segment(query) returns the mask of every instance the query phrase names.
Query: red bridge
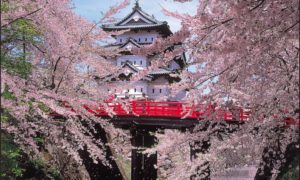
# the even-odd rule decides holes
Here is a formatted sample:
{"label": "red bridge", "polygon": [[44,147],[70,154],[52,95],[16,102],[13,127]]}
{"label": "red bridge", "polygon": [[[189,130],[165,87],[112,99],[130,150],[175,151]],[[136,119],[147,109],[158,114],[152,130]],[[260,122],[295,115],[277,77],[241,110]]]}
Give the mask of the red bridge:
{"label": "red bridge", "polygon": [[[199,105],[195,106],[195,105],[190,106],[190,105],[186,103],[176,102],[165,102],[143,101],[129,101],[129,107],[125,107],[121,104],[110,104],[107,106],[115,112],[115,116],[121,117],[124,116],[152,117],[178,118],[187,119],[203,119],[209,116],[214,115],[214,119],[224,120],[229,121],[233,120],[232,113],[233,112],[221,110],[216,110],[214,105]],[[244,121],[248,119],[249,113],[240,109],[235,109],[235,118],[239,119],[240,121]],[[99,107],[93,110],[85,106],[85,107],[89,112],[93,113],[97,116],[109,116],[109,114],[105,111],[103,107]]]}
{"label": "red bridge", "polygon": [[[131,122],[149,125],[177,126],[189,126],[198,122],[198,120],[209,119],[217,121],[236,122],[243,122],[249,120],[250,110],[245,110],[241,108],[237,107],[233,107],[228,109],[222,108],[217,109],[215,105],[211,104],[205,105],[204,104],[198,105],[191,105],[186,103],[178,102],[158,102],[143,100],[141,101],[130,101],[124,104],[116,103],[107,103],[104,105],[100,105],[97,107],[93,108],[87,105],[83,105],[83,107],[96,116],[102,117],[110,119],[115,123],[123,124],[123,125],[133,123]],[[287,125],[299,125],[299,120],[295,120],[290,118],[283,120]],[[56,113],[51,113],[50,116],[63,116]],[[72,108],[65,103],[64,106],[68,108]],[[109,112],[106,110],[109,109]]]}

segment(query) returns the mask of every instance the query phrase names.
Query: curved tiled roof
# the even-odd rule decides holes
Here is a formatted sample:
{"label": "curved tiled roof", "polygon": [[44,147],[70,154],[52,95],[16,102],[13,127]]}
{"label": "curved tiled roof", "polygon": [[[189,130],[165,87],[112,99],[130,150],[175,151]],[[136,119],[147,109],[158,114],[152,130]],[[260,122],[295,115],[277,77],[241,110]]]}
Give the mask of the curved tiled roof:
{"label": "curved tiled roof", "polygon": [[[171,34],[173,34],[172,33],[168,24],[166,21],[159,21],[142,10],[137,1],[135,5],[133,8],[132,12],[130,13],[121,20],[115,23],[111,24],[103,24],[102,26],[103,30],[110,31],[116,30],[133,29],[156,29],[160,31],[165,35],[167,36]],[[137,13],[145,19],[151,23],[144,22],[132,23],[127,22],[127,23],[122,25],[122,23],[123,23],[130,19],[135,13]]]}
{"label": "curved tiled roof", "polygon": [[151,16],[145,12],[143,11],[142,11],[141,7],[140,7],[138,2],[136,2],[134,8],[133,6],[133,11],[126,16],[121,20],[118,22],[114,24],[119,25],[121,24],[131,17],[135,12],[137,12],[146,19],[153,23],[159,23],[161,22],[157,20],[152,16]]}
{"label": "curved tiled roof", "polygon": [[137,72],[140,70],[137,68],[129,62],[127,60],[122,67],[123,69],[126,65],[127,66],[134,71]]}
{"label": "curved tiled roof", "polygon": [[168,22],[159,22],[161,23],[153,24],[145,24],[129,25],[123,25],[107,24],[102,26],[102,27],[104,30],[113,29],[139,29],[144,28],[159,27],[164,26],[169,27],[167,23]]}
{"label": "curved tiled roof", "polygon": [[169,74],[173,72],[173,71],[170,70],[165,68],[159,68],[155,70],[154,70],[148,74],[153,75]]}
{"label": "curved tiled roof", "polygon": [[137,43],[134,39],[130,38],[129,37],[128,41],[127,41],[122,45],[119,47],[121,48],[125,47],[128,43],[132,43],[134,45],[139,48],[141,47],[139,43]]}

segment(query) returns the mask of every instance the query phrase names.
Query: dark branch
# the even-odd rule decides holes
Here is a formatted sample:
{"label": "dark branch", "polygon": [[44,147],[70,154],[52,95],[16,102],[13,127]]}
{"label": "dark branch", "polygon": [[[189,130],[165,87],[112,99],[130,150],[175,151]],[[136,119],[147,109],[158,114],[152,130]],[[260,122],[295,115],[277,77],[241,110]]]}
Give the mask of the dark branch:
{"label": "dark branch", "polygon": [[262,5],[265,1],[266,0],[261,0],[256,6],[249,10],[252,11],[256,9]]}
{"label": "dark branch", "polygon": [[6,24],[2,25],[1,28],[2,28],[11,24],[20,19],[26,18],[27,17],[41,10],[43,8],[40,8],[38,9],[23,16],[17,18],[11,21]]}
{"label": "dark branch", "polygon": [[55,73],[57,69],[58,64],[60,61],[62,57],[60,56],[55,63],[54,68],[52,73],[51,82],[50,88],[53,89],[55,88]]}
{"label": "dark branch", "polygon": [[298,24],[299,24],[299,21],[297,21],[297,22],[293,24],[293,25],[288,28],[283,31],[286,32],[287,32]]}

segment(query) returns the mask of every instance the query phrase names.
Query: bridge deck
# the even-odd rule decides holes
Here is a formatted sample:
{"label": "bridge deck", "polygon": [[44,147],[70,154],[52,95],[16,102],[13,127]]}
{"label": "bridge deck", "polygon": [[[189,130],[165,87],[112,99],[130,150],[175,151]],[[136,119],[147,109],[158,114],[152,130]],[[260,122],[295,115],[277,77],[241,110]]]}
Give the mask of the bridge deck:
{"label": "bridge deck", "polygon": [[[203,105],[190,105],[186,103],[178,102],[165,102],[143,101],[130,101],[128,104],[124,105],[118,103],[116,104],[109,104],[108,102],[108,107],[113,111],[115,116],[119,117],[123,117],[127,116],[132,117],[134,116],[139,117],[151,117],[168,118],[173,119],[171,118],[188,119],[204,119],[205,117],[214,116],[214,119],[224,120],[229,121],[233,119],[233,116],[241,121],[247,120],[249,115],[249,111],[245,111],[240,108],[231,111],[220,109],[216,110],[215,106],[211,105],[212,104],[207,105],[201,104]],[[93,113],[97,116],[109,116],[109,114],[102,105],[93,109],[86,106],[85,107],[89,112]]]}
{"label": "bridge deck", "polygon": [[[159,102],[149,101],[143,100],[145,101],[130,101],[125,104],[115,103],[107,103],[104,105],[100,105],[97,107],[93,107],[86,105],[82,105],[85,109],[96,116],[112,119],[115,122],[121,124],[127,124],[136,123],[153,125],[155,124],[160,125],[166,125],[168,124],[172,126],[172,124],[176,126],[189,126],[195,123],[199,120],[206,119],[211,119],[217,121],[219,120],[229,122],[243,122],[249,119],[250,112],[237,107],[229,109],[216,109],[214,105],[210,104],[204,105],[205,104],[197,105],[190,105],[186,103],[178,102]],[[290,119],[283,120],[288,124],[293,125],[299,125],[298,121]],[[53,116],[63,116],[54,112],[49,115]],[[65,102],[65,107],[70,108],[72,107]]]}

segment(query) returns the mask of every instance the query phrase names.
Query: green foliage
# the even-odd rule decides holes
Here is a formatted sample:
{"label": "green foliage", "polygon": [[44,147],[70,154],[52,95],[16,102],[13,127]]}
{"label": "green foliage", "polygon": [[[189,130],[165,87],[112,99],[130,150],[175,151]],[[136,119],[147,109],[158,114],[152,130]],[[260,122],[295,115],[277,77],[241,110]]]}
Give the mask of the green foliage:
{"label": "green foliage", "polygon": [[9,150],[5,152],[4,151],[4,156],[5,154],[8,158],[12,159],[16,159],[22,156],[21,155],[20,152],[22,151],[19,149],[11,149]]}
{"label": "green foliage", "polygon": [[44,161],[40,159],[34,159],[36,160],[32,160],[31,162],[36,169],[42,169],[45,165]]}
{"label": "green foliage", "polygon": [[31,42],[33,43],[37,41],[36,37],[40,35],[39,31],[37,29],[34,24],[30,21],[26,19],[20,19],[13,24],[13,28],[15,29],[15,36],[19,36],[21,38],[26,41]]}
{"label": "green foliage", "polygon": [[285,172],[281,173],[277,178],[277,180],[293,180],[300,179],[299,172],[300,168],[299,170],[300,155],[298,153],[294,158],[294,159],[289,165],[287,169],[285,169]]}
{"label": "green foliage", "polygon": [[1,97],[2,97],[8,100],[15,100],[16,98],[14,94],[8,90],[7,85],[4,91],[1,95]]}
{"label": "green foliage", "polygon": [[14,124],[16,123],[16,119],[11,116],[9,110],[4,108],[2,108],[0,109],[1,115],[1,123],[10,123]]}
{"label": "green foliage", "polygon": [[39,144],[44,144],[44,138],[42,137],[36,137],[35,136],[34,141]]}
{"label": "green foliage", "polygon": [[0,10],[1,13],[4,13],[9,11],[9,7],[8,2],[3,0],[1,3]]}
{"label": "green foliage", "polygon": [[16,75],[22,78],[26,78],[31,74],[32,66],[30,62],[27,62],[23,60],[23,56],[25,56],[21,53],[17,54],[19,55],[15,55],[18,57],[11,57],[13,56],[7,57],[1,56],[1,68],[7,69],[6,70],[7,72],[11,74]]}
{"label": "green foliage", "polygon": [[[1,131],[1,148],[0,171],[0,179],[25,179],[26,175],[26,179],[43,179],[60,180],[60,174],[58,170],[52,166],[48,164],[41,159],[30,160],[14,142],[12,137],[8,134]],[[45,140],[42,138],[36,138],[35,140],[39,142],[43,142]]]}
{"label": "green foliage", "polygon": [[25,170],[25,169],[20,168],[16,167],[18,168],[12,168],[12,173],[17,177],[22,177]]}
{"label": "green foliage", "polygon": [[20,167],[19,160],[22,155],[21,154],[22,151],[13,143],[12,137],[6,134],[1,131],[1,150],[0,177],[4,178],[5,177],[20,177],[23,175],[24,169]]}
{"label": "green foliage", "polygon": [[0,116],[1,122],[1,123],[8,122],[9,121],[9,117],[5,110],[2,112],[1,113],[1,118]]}
{"label": "green foliage", "polygon": [[43,112],[47,113],[50,113],[51,109],[43,103],[41,102],[39,102],[38,104],[39,110],[40,108]]}
{"label": "green foliage", "polygon": [[21,18],[12,23],[10,26],[4,27],[3,26],[2,32],[7,36],[5,37],[7,38],[3,39],[3,43],[10,43],[15,41],[16,40],[22,41],[26,43],[38,43],[39,41],[39,39],[40,33],[38,29],[30,20]]}
{"label": "green foliage", "polygon": [[[30,63],[31,59],[25,58],[30,56],[30,53],[25,50],[28,45],[37,44],[41,41],[40,36],[41,35],[36,26],[29,20],[21,18],[12,23],[8,26],[2,27],[2,34],[4,38],[2,39],[1,52],[1,64],[2,64],[1,68],[6,69],[7,72],[18,76],[23,78],[27,78],[31,73],[32,68],[32,64]],[[3,10],[1,6],[1,11],[6,11],[8,7],[4,4]]]}
{"label": "green foliage", "polygon": [[37,171],[43,170],[43,171],[47,173],[43,175],[46,177],[42,177],[46,179],[56,180],[60,180],[61,178],[60,179],[60,174],[58,170],[57,169],[53,167],[47,168],[47,165],[45,161],[44,163],[44,161],[40,159],[35,159],[37,160],[31,160],[30,162]]}
{"label": "green foliage", "polygon": [[60,178],[60,174],[58,170],[53,168],[51,170],[50,168],[49,174],[49,178],[52,180],[59,180]]}

